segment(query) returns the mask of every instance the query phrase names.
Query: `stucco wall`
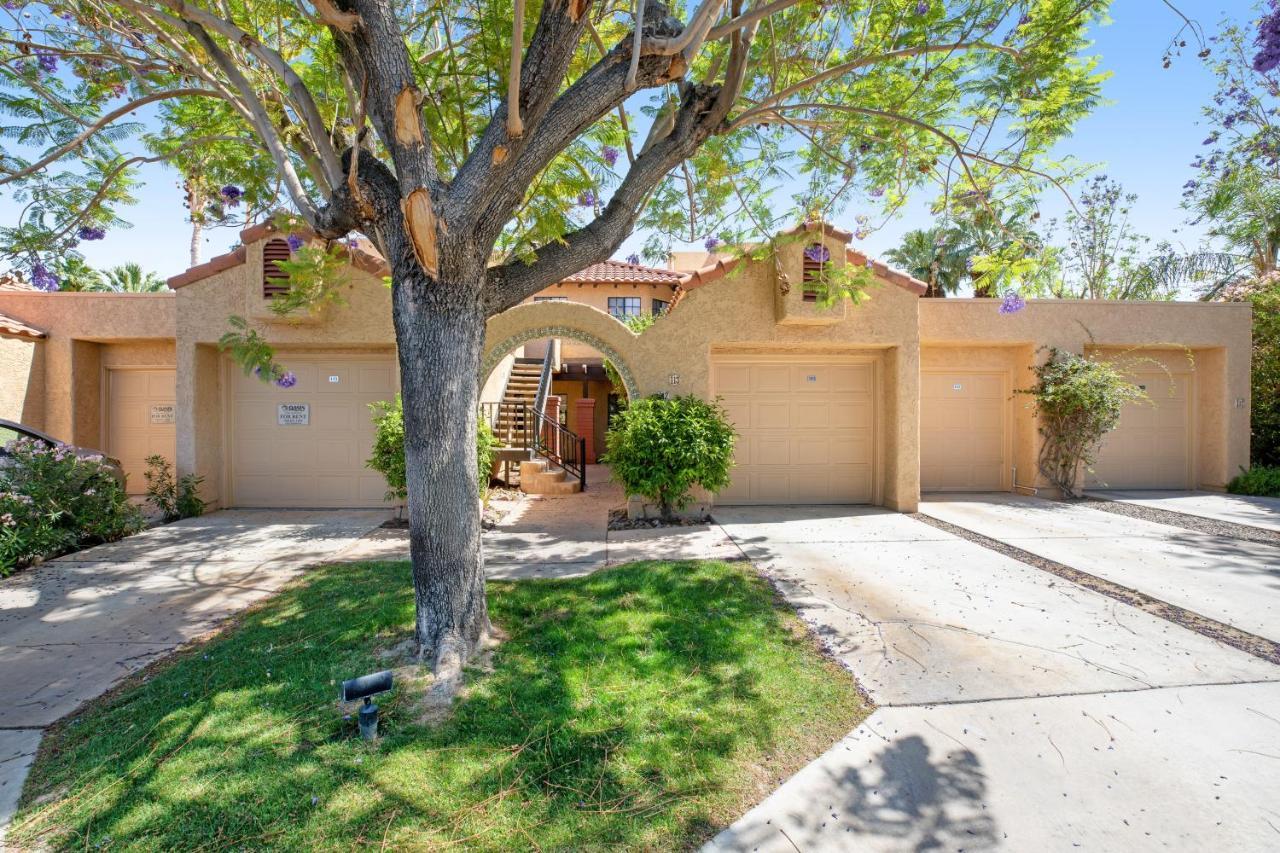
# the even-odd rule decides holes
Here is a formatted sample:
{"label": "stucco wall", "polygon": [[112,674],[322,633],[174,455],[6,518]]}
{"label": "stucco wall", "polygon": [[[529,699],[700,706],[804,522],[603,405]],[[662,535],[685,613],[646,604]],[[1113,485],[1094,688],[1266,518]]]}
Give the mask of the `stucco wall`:
{"label": "stucco wall", "polygon": [[125,359],[118,363],[174,365],[171,355],[166,361],[152,362],[146,359],[163,357],[155,345],[166,344],[172,348],[175,326],[175,299],[172,293],[141,294],[34,292],[0,291],[0,311],[46,331],[49,337],[41,343],[43,364],[43,391],[27,393],[43,399],[30,401],[33,411],[40,411],[41,428],[60,439],[96,448],[101,442],[101,390],[103,357]]}
{"label": "stucco wall", "polygon": [[44,342],[23,337],[0,336],[0,418],[22,423],[39,429],[43,429],[44,415]]}
{"label": "stucco wall", "polygon": [[[913,512],[918,498],[918,440],[919,355],[916,295],[885,281],[870,289],[867,300],[859,306],[838,305],[834,311],[844,318],[828,325],[786,325],[778,323],[775,268],[771,262],[743,263],[730,275],[687,292],[676,308],[638,336],[600,309],[569,303],[524,304],[489,320],[486,342],[486,364],[492,365],[512,345],[535,333],[544,337],[551,328],[566,339],[575,330],[598,350],[601,342],[616,354],[604,353],[618,364],[625,381],[630,373],[640,396],[658,393],[709,395],[711,361],[715,352],[878,354],[882,373],[880,410],[884,466],[880,491],[887,506]],[[801,244],[791,245],[780,266],[795,284],[791,291],[799,298]],[[823,237],[837,263],[843,263],[845,244],[836,237]]]}
{"label": "stucco wall", "polygon": [[[641,315],[651,315],[653,308],[653,301],[657,299],[669,303],[673,301],[674,291],[670,286],[646,284],[590,284],[562,283],[545,289],[524,303],[530,304],[544,297],[564,297],[571,301],[591,306],[603,312],[608,312],[608,298],[613,297],[636,297],[641,299]],[[567,340],[562,346],[562,358],[569,359],[597,356],[596,352],[589,347]],[[544,348],[536,351],[537,356],[546,353]],[[535,354],[531,349],[531,356]]]}
{"label": "stucco wall", "polygon": [[[1121,302],[1066,300],[1029,300],[1025,309],[1013,315],[1000,315],[995,299],[920,299],[920,338],[925,349],[966,345],[1018,346],[1030,350],[1036,359],[1045,357],[1040,348],[1050,346],[1077,353],[1096,352],[1130,363],[1143,358],[1165,363],[1173,370],[1194,369],[1196,380],[1196,468],[1199,488],[1220,489],[1249,459],[1249,369],[1251,354],[1251,309],[1248,304],[1187,302]],[[1024,469],[1034,471],[1034,453],[1039,441],[1032,424],[1032,448],[1023,447],[1016,455],[1020,480]],[[1028,387],[1033,379],[1028,372],[1014,368],[1022,381],[1014,387]],[[1036,485],[1045,486],[1044,479],[1037,477]],[[1025,436],[1025,422],[1018,433]]]}

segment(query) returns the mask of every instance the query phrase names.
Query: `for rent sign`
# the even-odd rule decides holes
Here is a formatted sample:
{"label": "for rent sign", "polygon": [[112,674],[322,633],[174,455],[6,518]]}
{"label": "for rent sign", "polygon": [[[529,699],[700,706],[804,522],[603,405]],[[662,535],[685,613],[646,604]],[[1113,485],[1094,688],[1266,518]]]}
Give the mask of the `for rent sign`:
{"label": "for rent sign", "polygon": [[309,403],[280,403],[278,407],[278,425],[309,425]]}

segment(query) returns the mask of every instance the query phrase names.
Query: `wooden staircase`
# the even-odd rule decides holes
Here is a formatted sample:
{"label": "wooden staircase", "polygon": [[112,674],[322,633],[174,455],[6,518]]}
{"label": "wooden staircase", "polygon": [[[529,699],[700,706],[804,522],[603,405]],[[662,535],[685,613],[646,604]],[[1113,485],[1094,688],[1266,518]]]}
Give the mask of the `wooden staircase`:
{"label": "wooden staircase", "polygon": [[535,403],[543,363],[543,359],[518,358],[515,362],[505,387],[503,398],[499,404],[493,428],[499,440],[507,447],[521,449],[527,448],[531,439],[531,426],[525,423],[526,414]]}

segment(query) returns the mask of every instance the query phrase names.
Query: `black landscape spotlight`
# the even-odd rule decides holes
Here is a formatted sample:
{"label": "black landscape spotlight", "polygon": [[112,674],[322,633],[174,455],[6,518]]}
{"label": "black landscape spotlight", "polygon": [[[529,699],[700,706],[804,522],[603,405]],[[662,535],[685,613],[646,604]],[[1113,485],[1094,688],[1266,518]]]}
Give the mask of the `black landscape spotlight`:
{"label": "black landscape spotlight", "polygon": [[361,737],[366,740],[373,740],[377,737],[378,721],[378,706],[372,703],[372,696],[391,690],[393,686],[393,673],[387,670],[343,681],[341,687],[343,701],[353,701],[364,698],[364,704],[358,713],[358,724]]}

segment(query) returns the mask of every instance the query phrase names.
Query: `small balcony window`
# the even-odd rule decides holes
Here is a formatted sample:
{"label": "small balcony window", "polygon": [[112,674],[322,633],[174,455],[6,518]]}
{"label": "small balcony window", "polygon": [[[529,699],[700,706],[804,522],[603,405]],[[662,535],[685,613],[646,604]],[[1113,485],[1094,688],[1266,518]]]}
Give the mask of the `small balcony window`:
{"label": "small balcony window", "polygon": [[656,317],[661,316],[666,313],[670,306],[670,301],[666,301],[654,298],[652,301],[652,315]]}

